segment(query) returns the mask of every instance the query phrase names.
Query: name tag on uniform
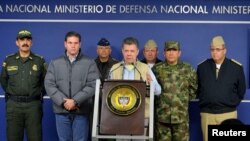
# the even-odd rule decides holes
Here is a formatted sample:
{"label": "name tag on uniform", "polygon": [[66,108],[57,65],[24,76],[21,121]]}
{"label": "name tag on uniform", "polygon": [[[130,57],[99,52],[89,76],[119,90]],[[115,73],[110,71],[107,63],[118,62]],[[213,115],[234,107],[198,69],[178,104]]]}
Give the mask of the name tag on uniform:
{"label": "name tag on uniform", "polygon": [[7,71],[14,71],[18,70],[18,66],[7,66]]}

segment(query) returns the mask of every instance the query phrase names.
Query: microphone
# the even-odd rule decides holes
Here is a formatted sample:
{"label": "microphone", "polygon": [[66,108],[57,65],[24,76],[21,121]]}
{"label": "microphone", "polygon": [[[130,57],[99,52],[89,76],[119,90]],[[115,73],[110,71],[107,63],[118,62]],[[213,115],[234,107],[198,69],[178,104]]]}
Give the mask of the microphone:
{"label": "microphone", "polygon": [[112,70],[110,70],[108,77],[110,80],[111,76],[112,71],[113,72],[122,66],[124,66],[124,62],[121,62],[119,66],[118,66]]}
{"label": "microphone", "polygon": [[143,81],[141,73],[134,63],[132,63],[132,64],[137,72],[138,72],[140,76],[140,80],[142,80]]}

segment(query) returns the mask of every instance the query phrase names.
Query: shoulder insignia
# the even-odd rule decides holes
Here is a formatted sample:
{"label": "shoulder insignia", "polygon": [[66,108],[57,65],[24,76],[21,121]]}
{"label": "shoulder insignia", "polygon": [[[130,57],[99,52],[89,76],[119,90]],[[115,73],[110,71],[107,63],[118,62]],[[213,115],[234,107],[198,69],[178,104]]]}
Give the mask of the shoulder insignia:
{"label": "shoulder insignia", "polygon": [[199,63],[197,64],[199,65],[206,61],[208,59],[205,59]]}
{"label": "shoulder insignia", "polygon": [[14,52],[13,54],[7,55],[6,58],[16,55],[15,54]]}
{"label": "shoulder insignia", "polygon": [[43,59],[43,56],[42,56],[38,54],[33,54],[36,56],[42,59]]}
{"label": "shoulder insignia", "polygon": [[241,66],[243,65],[234,59],[231,59],[231,61]]}
{"label": "shoulder insignia", "polygon": [[5,67],[6,67],[6,62],[3,62],[2,66]]}

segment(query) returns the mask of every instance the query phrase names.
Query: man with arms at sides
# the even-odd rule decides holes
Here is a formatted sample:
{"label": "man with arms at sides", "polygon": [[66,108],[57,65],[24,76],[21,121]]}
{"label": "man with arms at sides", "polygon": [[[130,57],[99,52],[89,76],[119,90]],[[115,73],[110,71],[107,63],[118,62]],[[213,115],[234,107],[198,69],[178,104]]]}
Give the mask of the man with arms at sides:
{"label": "man with arms at sides", "polygon": [[[144,63],[140,62],[137,58],[137,57],[139,53],[139,43],[137,39],[133,37],[128,37],[123,40],[122,47],[123,61],[120,62],[112,66],[111,71],[110,78],[113,79],[135,80],[141,80],[145,81],[149,84],[151,81],[155,87],[154,92],[158,96],[161,92],[161,88],[149,66]],[[145,118],[146,120],[145,122],[148,126],[149,108],[149,97],[146,97],[145,102]]]}
{"label": "man with arms at sides", "polygon": [[113,64],[118,63],[118,61],[110,56],[112,51],[112,49],[110,43],[107,39],[103,38],[101,38],[97,45],[97,53],[98,57],[95,60],[96,63],[98,68],[101,75],[101,79],[102,83],[105,79],[108,79],[109,72],[111,67],[112,67]]}
{"label": "man with arms at sides", "polygon": [[90,125],[89,120],[89,114],[92,109],[92,101],[95,91],[95,81],[99,78],[99,74],[98,69],[94,61],[90,59],[81,53],[81,34],[71,31],[66,34],[64,42],[65,50],[66,48],[65,54],[51,61],[45,79],[45,86],[47,93],[50,97],[53,102],[53,109],[55,114],[57,131],[60,141],[87,141],[89,133],[89,129]]}
{"label": "man with arms at sides", "polygon": [[27,134],[26,134],[28,141],[42,141],[42,117],[43,113],[42,104],[42,97],[45,92],[44,87],[44,79],[46,72],[46,65],[45,61],[42,56],[35,54],[31,52],[32,40],[32,36],[30,31],[26,30],[19,30],[16,40],[16,44],[19,50],[17,53],[7,56],[3,64],[1,76],[1,82],[4,92],[5,90],[6,106],[7,132],[7,141],[22,141],[24,136],[25,129]]}
{"label": "man with arms at sides", "polygon": [[197,84],[197,76],[195,71],[192,66],[188,63],[184,62],[180,60],[181,53],[180,46],[179,42],[175,41],[169,41],[165,43],[164,55],[165,57],[165,62],[157,63],[152,69],[155,74],[158,81],[162,87],[162,94],[156,98],[155,107],[156,111],[155,112],[155,129],[156,133],[155,135],[157,141],[189,141],[189,116],[188,109],[190,100],[195,98],[198,85]]}
{"label": "man with arms at sides", "polygon": [[226,56],[226,51],[227,51],[224,40],[222,36],[215,36],[211,42],[210,50],[211,54],[211,58],[206,60],[198,65],[197,71],[198,79],[198,93],[199,103],[201,114],[200,112],[201,118],[201,124],[203,135],[203,140],[208,141],[208,125],[218,125],[224,120],[233,118],[237,118],[237,113],[236,108],[240,103],[244,96],[246,89],[245,78],[243,68],[241,64],[236,61],[232,59],[228,59]]}
{"label": "man with arms at sides", "polygon": [[144,46],[144,48],[143,52],[144,58],[140,61],[147,64],[151,67],[149,68],[151,68],[156,64],[163,61],[159,60],[161,59],[157,59],[159,58],[157,57],[159,52],[158,51],[158,47],[155,41],[151,39],[149,40],[148,40]]}

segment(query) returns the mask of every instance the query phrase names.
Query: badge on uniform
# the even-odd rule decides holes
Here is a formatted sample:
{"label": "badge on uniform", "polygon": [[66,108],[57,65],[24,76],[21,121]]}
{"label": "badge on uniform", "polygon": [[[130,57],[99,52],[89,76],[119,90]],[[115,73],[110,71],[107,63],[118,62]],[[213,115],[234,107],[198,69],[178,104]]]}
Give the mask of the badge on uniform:
{"label": "badge on uniform", "polygon": [[33,72],[34,71],[37,71],[38,69],[36,64],[35,63],[32,67]]}

